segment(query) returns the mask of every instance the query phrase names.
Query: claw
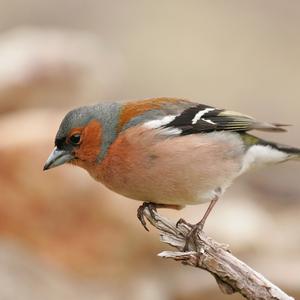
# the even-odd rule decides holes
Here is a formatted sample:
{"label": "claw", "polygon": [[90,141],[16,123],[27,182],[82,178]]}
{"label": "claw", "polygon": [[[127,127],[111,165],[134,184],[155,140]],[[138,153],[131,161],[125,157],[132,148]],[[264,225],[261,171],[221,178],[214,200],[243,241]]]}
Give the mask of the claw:
{"label": "claw", "polygon": [[145,211],[146,205],[148,203],[144,203],[140,206],[139,207],[137,211],[137,216],[139,220],[143,226],[146,231],[150,231],[149,230],[147,227],[144,214],[144,209]]}
{"label": "claw", "polygon": [[156,205],[153,203],[149,202],[145,202],[138,208],[137,212],[137,216],[141,223],[147,232],[148,231],[149,231],[148,227],[147,227],[145,219],[145,215],[144,213],[146,208],[148,208],[149,211],[152,218],[155,219],[156,217],[154,212],[156,212]]}

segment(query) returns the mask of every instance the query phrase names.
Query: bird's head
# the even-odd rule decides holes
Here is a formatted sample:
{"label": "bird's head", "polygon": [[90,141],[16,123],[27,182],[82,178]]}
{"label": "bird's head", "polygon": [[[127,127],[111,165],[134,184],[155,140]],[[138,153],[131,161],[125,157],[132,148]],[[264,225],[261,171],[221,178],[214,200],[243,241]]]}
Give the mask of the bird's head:
{"label": "bird's head", "polygon": [[92,106],[87,106],[85,107],[81,107],[71,111],[65,116],[60,126],[55,139],[55,147],[44,165],[44,170],[47,170],[51,168],[56,167],[65,163],[92,163],[96,162],[101,151],[102,129],[101,121],[99,119],[99,115],[96,114],[97,110]]}

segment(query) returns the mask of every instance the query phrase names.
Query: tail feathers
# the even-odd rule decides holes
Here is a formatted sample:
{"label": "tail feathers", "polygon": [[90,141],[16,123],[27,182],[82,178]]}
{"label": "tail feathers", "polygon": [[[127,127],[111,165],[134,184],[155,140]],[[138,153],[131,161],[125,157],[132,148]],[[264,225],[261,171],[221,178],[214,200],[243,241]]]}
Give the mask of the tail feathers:
{"label": "tail feathers", "polygon": [[282,127],[292,126],[288,124],[272,123],[260,122],[256,122],[253,127],[253,129],[264,131],[275,132],[284,132],[288,131],[284,128]]}

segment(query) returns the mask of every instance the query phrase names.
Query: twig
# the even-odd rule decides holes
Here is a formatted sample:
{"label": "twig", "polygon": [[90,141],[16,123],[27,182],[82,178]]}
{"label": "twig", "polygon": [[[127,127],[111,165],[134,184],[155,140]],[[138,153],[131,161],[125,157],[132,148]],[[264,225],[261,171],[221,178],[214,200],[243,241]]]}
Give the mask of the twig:
{"label": "twig", "polygon": [[226,294],[230,294],[238,292],[246,298],[255,300],[259,299],[264,300],[291,300],[295,298],[289,296],[276,286],[269,281],[263,276],[238,259],[229,252],[228,245],[221,244],[209,237],[203,232],[198,234],[199,239],[189,246],[189,252],[183,252],[185,242],[185,238],[190,229],[186,224],[180,223],[176,228],[176,225],[155,212],[150,213],[148,209],[145,209],[144,214],[150,223],[159,230],[161,241],[175,247],[179,251],[165,251],[160,253],[159,256],[165,258],[169,258],[180,261],[184,264],[203,269],[211,273],[215,278],[222,292]]}

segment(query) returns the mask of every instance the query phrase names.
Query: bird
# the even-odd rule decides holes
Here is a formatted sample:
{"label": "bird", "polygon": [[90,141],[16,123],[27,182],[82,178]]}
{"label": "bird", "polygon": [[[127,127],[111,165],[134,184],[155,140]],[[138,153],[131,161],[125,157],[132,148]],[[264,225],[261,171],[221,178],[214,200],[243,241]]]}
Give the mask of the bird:
{"label": "bird", "polygon": [[202,230],[207,218],[215,204],[235,179],[247,171],[256,167],[284,162],[289,160],[300,161],[300,149],[265,140],[249,133],[253,130],[275,132],[286,132],[286,124],[262,122],[248,115],[199,103],[185,99],[163,97],[150,99],[119,102],[107,102],[76,108],[67,113],[60,125],[55,138],[55,147],[44,165],[44,171],[66,163],[78,166],[84,169],[95,179],[111,190],[126,197],[144,202],[139,208],[137,216],[147,230],[144,214],[146,207],[151,213],[162,207],[180,209],[188,205],[210,203],[204,215],[198,223],[192,225],[182,220],[178,220],[191,226],[186,241],[185,250],[187,250],[191,241]]}

